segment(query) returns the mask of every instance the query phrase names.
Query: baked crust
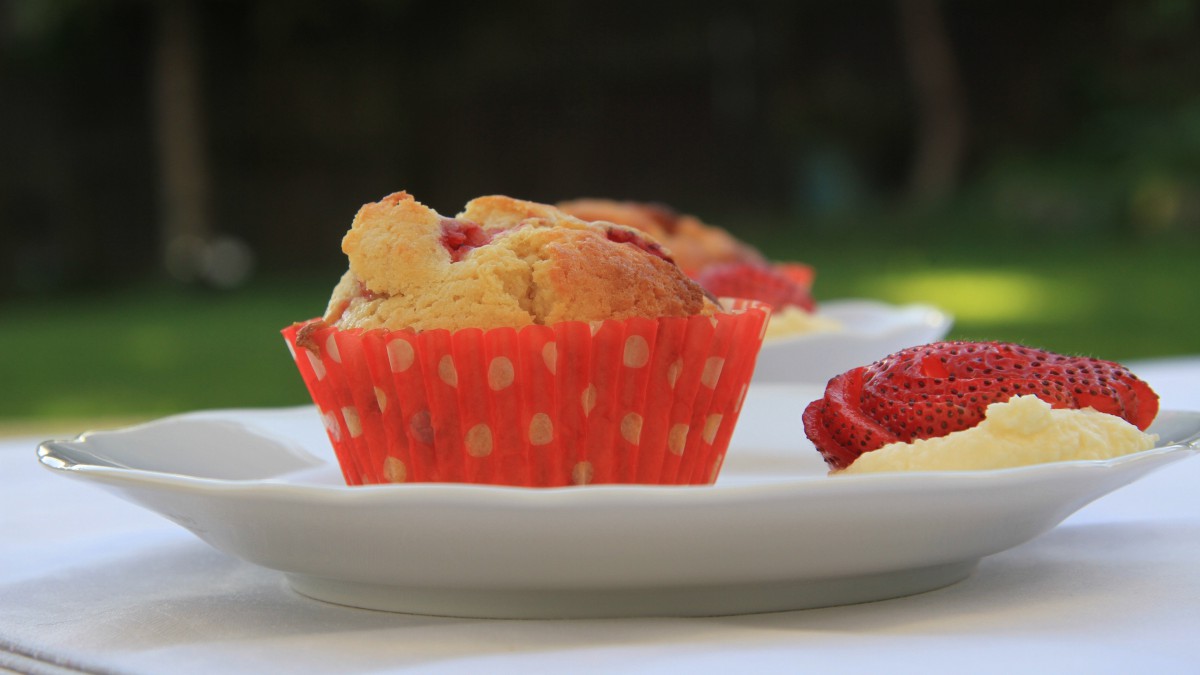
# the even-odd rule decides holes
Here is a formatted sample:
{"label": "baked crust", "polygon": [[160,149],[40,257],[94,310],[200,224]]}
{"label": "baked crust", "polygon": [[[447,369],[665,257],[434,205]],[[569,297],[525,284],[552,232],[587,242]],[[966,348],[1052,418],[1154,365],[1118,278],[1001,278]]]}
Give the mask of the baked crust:
{"label": "baked crust", "polygon": [[689,278],[650,235],[618,224],[579,220],[552,206],[500,196],[481,197],[470,202],[456,218],[444,218],[402,191],[361,207],[341,245],[349,260],[349,269],[335,288],[323,319],[339,328],[448,329],[510,327],[561,322],[710,314],[718,309]]}
{"label": "baked crust", "polygon": [[649,234],[665,244],[680,267],[692,275],[711,265],[736,262],[766,264],[766,259],[758,250],[739,240],[722,228],[704,223],[694,216],[679,214],[670,208],[659,204],[601,199],[580,199],[558,203],[558,209],[586,221],[603,221],[622,224]]}

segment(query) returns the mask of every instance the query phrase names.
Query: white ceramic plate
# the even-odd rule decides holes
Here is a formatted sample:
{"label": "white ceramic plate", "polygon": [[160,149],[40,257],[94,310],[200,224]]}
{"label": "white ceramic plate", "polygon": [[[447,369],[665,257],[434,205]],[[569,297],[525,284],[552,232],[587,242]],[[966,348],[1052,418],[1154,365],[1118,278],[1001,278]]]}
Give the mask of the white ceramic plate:
{"label": "white ceramic plate", "polygon": [[42,464],[55,471],[102,486],[181,525],[221,551],[283,573],[298,592],[334,603],[412,613],[483,617],[553,617],[727,614],[785,610],[876,600],[931,590],[966,578],[982,557],[1018,545],[1049,529],[1083,505],[1166,464],[1195,453],[1200,445],[1200,413],[1163,412],[1153,430],[1164,439],[1161,447],[1112,461],[1060,463],[988,472],[831,477],[797,425],[798,411],[821,391],[814,387],[756,386],[751,389],[721,480],[709,487],[600,486],[535,489],[438,484],[344,487],[313,408],[209,412],[183,415],[124,430],[86,434],[77,440],[47,442],[38,449]]}
{"label": "white ceramic plate", "polygon": [[858,366],[868,364],[903,348],[937,341],[948,334],[954,321],[950,315],[931,306],[917,304],[898,306],[870,300],[842,300],[823,303],[818,306],[818,315],[835,320],[842,326],[842,330],[813,332],[792,337],[767,339],[761,351],[754,377],[754,382],[801,383],[826,383],[831,377]]}

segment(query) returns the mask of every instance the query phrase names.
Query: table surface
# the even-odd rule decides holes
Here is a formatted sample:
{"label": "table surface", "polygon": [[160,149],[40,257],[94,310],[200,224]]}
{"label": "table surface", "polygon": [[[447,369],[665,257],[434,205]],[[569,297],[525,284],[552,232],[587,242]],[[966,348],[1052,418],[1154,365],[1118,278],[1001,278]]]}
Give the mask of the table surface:
{"label": "table surface", "polygon": [[[6,545],[0,560],[0,669],[28,672],[428,672],[432,673],[577,672],[975,672],[1200,673],[1196,643],[1200,622],[1200,460],[1178,462],[1083,508],[1055,529],[1023,545],[984,559],[975,573],[962,583],[920,595],[859,605],[767,614],[693,619],[519,620],[470,620],[394,614],[330,605],[301,597],[288,588],[281,575],[218,552],[173,523],[85,483],[65,480],[39,466],[34,451],[41,436],[0,439],[0,532]],[[1163,408],[1200,410],[1200,357],[1130,364],[1161,393]]]}

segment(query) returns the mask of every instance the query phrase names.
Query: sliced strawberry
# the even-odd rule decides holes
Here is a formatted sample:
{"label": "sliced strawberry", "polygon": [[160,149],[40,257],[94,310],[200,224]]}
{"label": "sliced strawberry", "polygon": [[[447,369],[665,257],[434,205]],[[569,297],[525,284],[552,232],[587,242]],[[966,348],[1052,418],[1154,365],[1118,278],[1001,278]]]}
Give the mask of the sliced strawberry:
{"label": "sliced strawberry", "polygon": [[1125,410],[1132,415],[1131,423],[1143,430],[1149,427],[1157,415],[1159,408],[1159,400],[1158,396],[1147,383],[1139,379],[1122,378],[1114,381],[1125,403]]}
{"label": "sliced strawberry", "polygon": [[696,275],[696,281],[709,292],[716,296],[746,298],[764,302],[777,309],[793,306],[809,311],[815,311],[815,304],[807,284],[799,283],[791,276],[775,267],[752,263],[728,263],[706,267]]}
{"label": "sliced strawberry", "polygon": [[864,367],[854,369],[831,379],[823,399],[810,403],[803,417],[807,435],[833,468],[843,468],[863,452],[880,448],[888,437],[904,441],[941,436],[977,425],[983,418],[987,405],[1019,395],[1035,395],[1056,408],[1089,408],[1121,417],[1141,429],[1147,428],[1158,412],[1158,396],[1143,382],[1120,364],[1087,357],[1072,357],[1007,343],[942,342],[905,349]]}
{"label": "sliced strawberry", "polygon": [[863,412],[887,428],[898,437],[907,440],[935,437],[970,428],[982,421],[985,408],[992,403],[1003,402],[1016,395],[1036,395],[1057,408],[1072,407],[1070,397],[1065,388],[1052,382],[1022,379],[1005,380],[990,388],[952,377],[930,382],[918,391],[896,387],[877,380],[870,383],[868,394],[861,398]]}
{"label": "sliced strawberry", "polygon": [[845,448],[835,440],[826,425],[825,416],[827,410],[824,399],[819,399],[809,403],[801,417],[806,434],[831,468],[838,469],[846,467],[856,459],[861,453],[851,449]]}
{"label": "sliced strawberry", "polygon": [[842,469],[863,453],[899,439],[885,427],[864,414],[858,405],[862,395],[862,368],[855,368],[832,379],[828,384],[825,398],[809,405],[802,418],[807,432],[811,425],[817,432],[825,443],[817,446],[831,466]]}
{"label": "sliced strawberry", "polygon": [[933,437],[972,427],[982,419],[981,411],[971,404],[969,399],[963,396],[922,394],[916,397],[901,398],[865,397],[862,413],[887,428],[898,438],[908,440]]}

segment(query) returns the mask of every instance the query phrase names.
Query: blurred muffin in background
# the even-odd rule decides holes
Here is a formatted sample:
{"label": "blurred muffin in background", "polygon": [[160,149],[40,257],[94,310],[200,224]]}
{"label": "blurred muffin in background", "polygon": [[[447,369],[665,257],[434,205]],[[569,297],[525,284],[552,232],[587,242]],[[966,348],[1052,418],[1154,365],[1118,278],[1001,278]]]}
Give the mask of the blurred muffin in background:
{"label": "blurred muffin in background", "polygon": [[742,263],[766,264],[766,259],[757,249],[739,240],[722,228],[706,224],[694,216],[680,214],[663,204],[601,199],[580,199],[558,203],[558,209],[586,221],[605,221],[631,227],[650,234],[668,248],[679,267],[693,277],[705,268],[715,264]]}
{"label": "blurred muffin in background", "polygon": [[811,292],[815,271],[810,265],[797,262],[773,263],[754,247],[740,240],[723,228],[705,223],[695,216],[682,214],[663,204],[588,198],[561,202],[558,209],[583,220],[595,222],[603,221],[627,226],[646,232],[665,245],[676,264],[713,296],[752,299],[770,305],[773,310],[767,335],[771,338],[839,329],[837,322],[816,316],[817,305]]}

